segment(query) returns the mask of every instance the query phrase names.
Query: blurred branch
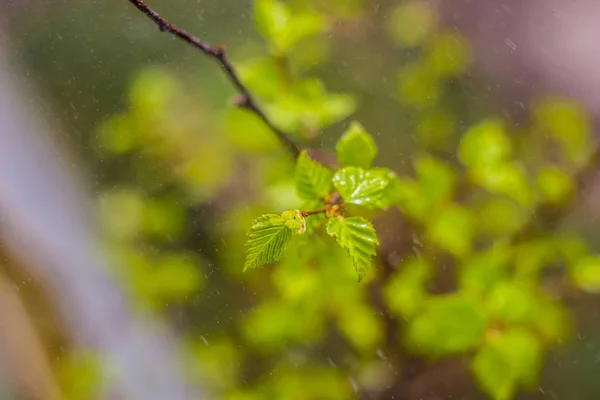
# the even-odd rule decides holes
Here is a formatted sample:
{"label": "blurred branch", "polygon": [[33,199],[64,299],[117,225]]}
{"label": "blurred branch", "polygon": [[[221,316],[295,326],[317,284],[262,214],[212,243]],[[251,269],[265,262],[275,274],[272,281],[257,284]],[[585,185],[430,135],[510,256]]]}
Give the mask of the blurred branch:
{"label": "blurred branch", "polygon": [[51,296],[50,301],[59,311],[61,321],[68,328],[69,336],[76,346],[101,356],[102,374],[106,384],[96,398],[139,400],[188,399],[204,399],[202,384],[190,381],[184,370],[184,360],[173,333],[160,321],[137,311],[129,295],[115,275],[116,267],[111,265],[94,217],[93,206],[88,190],[84,190],[79,169],[57,145],[57,140],[48,127],[52,123],[43,117],[32,104],[39,97],[30,92],[28,101],[10,68],[4,51],[2,30],[0,25],[0,150],[0,247],[10,260],[41,280]]}
{"label": "blurred branch", "polygon": [[12,392],[18,395],[18,398],[23,398],[35,400],[55,400],[63,398],[59,388],[54,379],[48,357],[31,317],[28,313],[15,287],[3,279],[0,279],[0,314],[4,320],[0,327],[0,352],[3,364],[7,366],[5,373],[9,376]]}
{"label": "blurred branch", "polygon": [[291,139],[290,135],[284,132],[280,129],[268,118],[246,86],[241,80],[228,57],[224,46],[220,46],[214,47],[172,24],[167,21],[147,5],[141,0],[129,0],[135,7],[155,22],[162,32],[169,32],[174,36],[193,46],[211,58],[218,62],[223,71],[239,93],[239,97],[235,101],[236,105],[246,109],[258,116],[270,129],[274,133],[285,148],[295,157],[299,155],[301,150],[299,146]]}

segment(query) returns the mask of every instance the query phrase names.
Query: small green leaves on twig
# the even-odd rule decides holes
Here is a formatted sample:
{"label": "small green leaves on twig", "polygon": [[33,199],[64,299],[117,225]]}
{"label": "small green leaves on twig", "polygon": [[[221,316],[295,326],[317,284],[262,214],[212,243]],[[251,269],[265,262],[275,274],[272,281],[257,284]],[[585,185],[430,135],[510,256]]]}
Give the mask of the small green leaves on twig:
{"label": "small green leaves on twig", "polygon": [[301,211],[287,211],[280,216],[271,214],[258,218],[254,223],[249,233],[250,238],[246,269],[256,267],[279,260],[286,244],[293,234],[313,233],[327,219],[326,230],[329,235],[335,237],[339,245],[347,249],[358,275],[358,281],[363,280],[376,252],[376,248],[379,243],[375,230],[369,221],[361,217],[346,216],[345,204],[351,204],[371,210],[383,210],[397,203],[401,199],[402,184],[393,171],[383,168],[372,168],[372,164],[377,154],[377,149],[372,138],[359,123],[353,122],[338,143],[336,149],[338,162],[343,168],[335,172],[311,158],[305,150],[300,153],[297,161],[295,173],[296,192],[306,208]]}
{"label": "small green leaves on twig", "polygon": [[333,218],[328,220],[327,227],[327,233],[332,236],[335,237],[340,246],[347,249],[358,275],[359,283],[364,277],[368,268],[371,264],[371,259],[376,253],[376,248],[379,243],[376,233],[371,223],[364,218],[360,217],[350,217],[348,218]]}

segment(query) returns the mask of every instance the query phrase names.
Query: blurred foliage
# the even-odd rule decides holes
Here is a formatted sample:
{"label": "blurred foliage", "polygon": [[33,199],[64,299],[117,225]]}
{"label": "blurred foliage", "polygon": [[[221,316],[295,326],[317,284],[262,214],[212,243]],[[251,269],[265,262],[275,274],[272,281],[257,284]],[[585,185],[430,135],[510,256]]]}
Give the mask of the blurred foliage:
{"label": "blurred foliage", "polygon": [[[145,67],[132,78],[123,110],[100,123],[91,142],[106,178],[98,196],[98,212],[117,271],[144,312],[160,313],[173,319],[183,334],[190,376],[208,386],[214,398],[230,400],[279,399],[357,399],[386,390],[402,379],[406,354],[433,362],[452,357],[468,360],[474,383],[491,399],[504,400],[536,387],[548,350],[568,339],[572,323],[563,291],[600,292],[600,261],[577,232],[527,231],[531,223],[548,217],[538,210],[566,210],[577,191],[577,174],[588,163],[593,147],[590,121],[581,106],[563,97],[538,98],[529,105],[531,119],[522,127],[496,113],[472,111],[470,102],[461,102],[458,88],[472,76],[470,43],[456,31],[443,26],[435,9],[425,0],[389,2],[382,21],[371,14],[367,2],[358,0],[255,0],[252,19],[263,42],[250,44],[234,57],[236,69],[272,122],[300,142],[321,146],[337,156],[335,168],[304,151],[294,162],[258,117],[240,108],[212,109],[193,84],[188,84],[169,65]],[[373,107],[367,90],[357,97],[328,87],[322,72],[336,55],[336,39],[371,17],[380,37],[403,55],[386,82],[386,96],[396,99],[390,112],[404,121],[388,128],[407,143],[406,149],[390,151],[389,138],[378,132],[377,121],[359,122],[360,106]],[[88,398],[93,388],[93,362],[85,356],[64,361],[64,387],[75,398]],[[383,245],[407,233],[379,227],[379,219],[397,210],[407,222],[409,241],[391,250]],[[378,73],[376,62],[371,59],[349,67],[353,74]],[[339,138],[334,149],[324,132],[334,131]],[[383,158],[393,163],[392,168],[378,167]]]}

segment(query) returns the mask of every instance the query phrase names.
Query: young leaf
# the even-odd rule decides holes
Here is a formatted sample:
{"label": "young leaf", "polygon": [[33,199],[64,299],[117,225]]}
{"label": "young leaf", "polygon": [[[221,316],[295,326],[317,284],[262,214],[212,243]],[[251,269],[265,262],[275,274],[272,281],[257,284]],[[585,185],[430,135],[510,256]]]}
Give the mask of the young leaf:
{"label": "young leaf", "polygon": [[359,283],[364,277],[368,268],[371,264],[371,257],[376,254],[376,247],[379,243],[376,233],[371,223],[362,217],[351,217],[349,218],[335,218],[329,219],[326,228],[328,234],[335,237],[340,246],[347,249],[358,274]]}
{"label": "young leaf", "polygon": [[297,193],[300,198],[304,200],[316,200],[322,198],[328,194],[330,189],[333,172],[326,167],[310,158],[305,150],[301,152],[296,165],[295,177]]}
{"label": "young leaf", "polygon": [[259,32],[268,40],[275,40],[279,34],[281,34],[289,23],[291,17],[291,13],[287,5],[277,0],[258,0],[255,2],[254,15],[255,24]]}
{"label": "young leaf", "polygon": [[261,266],[279,260],[288,242],[292,235],[292,230],[296,226],[290,226],[291,219],[274,214],[268,214],[255,219],[248,233],[249,239],[244,270]]}
{"label": "young leaf", "polygon": [[299,13],[296,11],[285,28],[280,34],[273,38],[273,42],[275,45],[277,50],[283,52],[287,52],[291,50],[302,40],[312,36],[320,34],[326,27],[326,22],[322,15],[308,11],[309,12]]}
{"label": "young leaf", "polygon": [[542,361],[542,348],[537,338],[530,332],[520,328],[512,328],[501,333],[480,350],[473,360],[472,369],[481,387],[495,400],[507,400],[512,398],[518,384],[532,386],[536,381]]}
{"label": "young leaf", "polygon": [[389,205],[386,199],[386,189],[390,181],[390,175],[382,173],[380,170],[366,170],[356,167],[346,167],[336,172],[333,178],[333,184],[339,192],[345,203],[358,205],[370,209],[384,209]]}
{"label": "young leaf", "polygon": [[459,158],[464,165],[473,168],[477,168],[483,165],[497,164],[506,161],[510,156],[512,152],[512,144],[500,120],[490,119],[492,120],[486,120],[470,128],[464,135],[461,141],[458,152]]}
{"label": "young leaf", "polygon": [[374,141],[361,124],[357,122],[353,122],[337,143],[336,150],[337,156],[339,163],[342,167],[351,166],[366,168],[370,167],[377,154],[377,148]]}
{"label": "young leaf", "polygon": [[415,318],[411,320],[406,333],[408,342],[420,353],[436,357],[444,356],[464,352],[476,348],[484,339],[486,323],[485,311],[477,301],[464,297],[459,294],[449,294],[436,296],[427,301],[422,311],[416,314]]}

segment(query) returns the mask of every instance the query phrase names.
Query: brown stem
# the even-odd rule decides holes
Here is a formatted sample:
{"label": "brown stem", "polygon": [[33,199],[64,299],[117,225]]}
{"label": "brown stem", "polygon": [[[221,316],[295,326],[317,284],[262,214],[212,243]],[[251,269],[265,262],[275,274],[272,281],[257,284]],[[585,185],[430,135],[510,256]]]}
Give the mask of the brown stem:
{"label": "brown stem", "polygon": [[259,106],[247,87],[241,80],[227,56],[226,50],[224,46],[214,47],[170,23],[152,9],[142,0],[129,0],[135,7],[156,23],[161,31],[170,33],[176,37],[193,46],[205,54],[218,62],[221,68],[238,92],[240,96],[235,102],[240,106],[252,112],[262,120],[277,137],[284,147],[295,157],[299,155],[301,151],[300,147],[292,140],[290,136],[274,125]]}
{"label": "brown stem", "polygon": [[306,211],[300,211],[301,215],[304,217],[308,216],[313,215],[319,214],[326,213],[327,209],[327,207],[321,209]]}

